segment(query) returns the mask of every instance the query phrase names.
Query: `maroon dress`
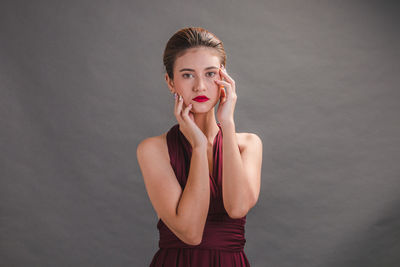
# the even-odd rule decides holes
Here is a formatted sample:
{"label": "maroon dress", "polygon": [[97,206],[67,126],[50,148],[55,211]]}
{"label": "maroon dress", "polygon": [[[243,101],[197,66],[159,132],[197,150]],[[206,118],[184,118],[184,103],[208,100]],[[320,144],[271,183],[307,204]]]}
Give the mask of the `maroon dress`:
{"label": "maroon dress", "polygon": [[[159,248],[152,260],[150,267],[218,267],[222,266],[227,267],[234,267],[250,266],[247,258],[243,250],[246,240],[244,235],[245,229],[246,216],[238,219],[233,219],[229,217],[224,207],[222,197],[222,132],[220,124],[218,123],[219,131],[213,142],[213,175],[210,175],[210,204],[202,239],[202,242],[198,245],[189,245],[180,240],[164,223],[160,218],[157,224],[159,232]],[[179,124],[174,124],[167,133],[167,140],[170,162],[180,185],[184,191],[189,171],[192,149],[190,143],[179,129]]]}

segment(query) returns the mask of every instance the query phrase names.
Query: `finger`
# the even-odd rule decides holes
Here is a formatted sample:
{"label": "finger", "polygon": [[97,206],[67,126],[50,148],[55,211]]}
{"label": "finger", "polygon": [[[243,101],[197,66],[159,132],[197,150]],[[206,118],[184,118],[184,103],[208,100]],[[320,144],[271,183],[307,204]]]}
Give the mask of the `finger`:
{"label": "finger", "polygon": [[181,114],[183,107],[183,97],[180,95],[178,95],[178,105],[177,110],[179,115],[181,115]]}
{"label": "finger", "polygon": [[225,79],[230,83],[234,83],[235,82],[230,76],[227,72],[225,68],[220,67],[220,72]]}
{"label": "finger", "polygon": [[227,94],[226,91],[226,90],[222,85],[221,88],[221,95],[222,93],[225,98]]}
{"label": "finger", "polygon": [[232,89],[231,84],[225,81],[217,80],[213,80],[218,84],[220,85],[218,86],[224,86],[225,88],[225,94],[229,99]]}
{"label": "finger", "polygon": [[174,115],[176,112],[177,108],[178,98],[177,93],[174,93]]}
{"label": "finger", "polygon": [[220,95],[220,101],[224,100],[223,99],[226,95],[225,90],[223,85],[219,85]]}
{"label": "finger", "polygon": [[178,104],[178,97],[179,97],[177,93],[176,94],[174,106],[174,114],[176,115],[177,114]]}
{"label": "finger", "polygon": [[221,91],[221,93],[227,94],[225,92],[225,88],[222,84],[220,85],[219,86],[219,87]]}
{"label": "finger", "polygon": [[182,113],[182,117],[187,120],[190,119],[189,116],[189,111],[191,110],[192,106],[192,104],[188,104],[190,105],[186,106]]}
{"label": "finger", "polygon": [[226,71],[226,69],[224,69],[220,68],[220,73],[221,73],[223,78],[229,83],[232,85],[232,90],[235,91],[235,81],[230,77]]}
{"label": "finger", "polygon": [[175,111],[175,115],[179,123],[183,122],[180,120],[182,119],[181,114],[183,102],[183,100],[182,96],[178,94],[177,101],[176,99],[177,103],[177,106]]}
{"label": "finger", "polygon": [[222,105],[226,100],[226,94],[224,89],[221,89],[220,102]]}
{"label": "finger", "polygon": [[192,112],[190,110],[189,112],[189,116],[192,121],[194,121],[194,116]]}

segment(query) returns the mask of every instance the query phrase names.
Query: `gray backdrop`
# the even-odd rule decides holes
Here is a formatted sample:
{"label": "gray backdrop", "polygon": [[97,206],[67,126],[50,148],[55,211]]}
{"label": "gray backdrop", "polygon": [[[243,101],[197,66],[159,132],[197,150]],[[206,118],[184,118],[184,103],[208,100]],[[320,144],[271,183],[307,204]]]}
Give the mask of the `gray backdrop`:
{"label": "gray backdrop", "polygon": [[237,132],[255,132],[262,138],[264,147],[261,191],[258,203],[247,215],[245,251],[252,266],[304,267],[317,266],[400,266],[400,179],[399,4],[392,1],[212,1],[1,1],[0,6],[0,143],[1,147],[0,212],[0,266],[148,266],[158,247],[157,216],[150,203],[136,158],[136,145],[146,137],[162,134],[177,122],[172,112],[173,100],[163,78],[162,53],[168,38],[183,26],[199,26],[207,28],[223,40],[227,53],[227,70],[236,81],[238,98],[235,115]]}

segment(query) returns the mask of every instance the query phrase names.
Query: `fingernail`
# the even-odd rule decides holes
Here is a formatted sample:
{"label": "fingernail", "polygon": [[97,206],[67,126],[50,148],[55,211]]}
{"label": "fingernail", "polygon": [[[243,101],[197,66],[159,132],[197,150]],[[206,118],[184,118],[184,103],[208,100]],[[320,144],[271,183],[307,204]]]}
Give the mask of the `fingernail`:
{"label": "fingernail", "polygon": [[174,96],[175,100],[177,97],[177,93],[175,91]]}
{"label": "fingernail", "polygon": [[179,100],[182,100],[182,96],[180,94],[179,96]]}

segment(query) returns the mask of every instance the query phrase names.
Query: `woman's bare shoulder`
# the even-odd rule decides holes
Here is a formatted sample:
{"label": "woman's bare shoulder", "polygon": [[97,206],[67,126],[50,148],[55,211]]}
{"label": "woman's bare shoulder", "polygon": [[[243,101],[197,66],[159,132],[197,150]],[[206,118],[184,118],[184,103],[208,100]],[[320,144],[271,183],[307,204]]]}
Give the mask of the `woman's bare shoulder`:
{"label": "woman's bare shoulder", "polygon": [[[166,132],[158,136],[147,137],[140,142],[137,148],[137,157],[142,170],[142,171],[149,168],[153,168],[150,163],[155,160],[157,162],[169,162],[169,157],[168,148],[167,144],[166,139],[167,132]],[[157,212],[157,214],[158,220],[161,218]],[[145,176],[142,177],[146,180]]]}
{"label": "woman's bare shoulder", "polygon": [[150,150],[153,152],[159,151],[164,153],[167,148],[166,138],[167,132],[165,132],[160,135],[156,136],[148,137],[144,139],[139,143],[138,148],[145,149]]}
{"label": "woman's bare shoulder", "polygon": [[253,133],[244,132],[240,133],[236,133],[237,140],[240,152],[241,151],[242,151],[248,146],[258,141],[261,141],[260,137],[257,134]]}

